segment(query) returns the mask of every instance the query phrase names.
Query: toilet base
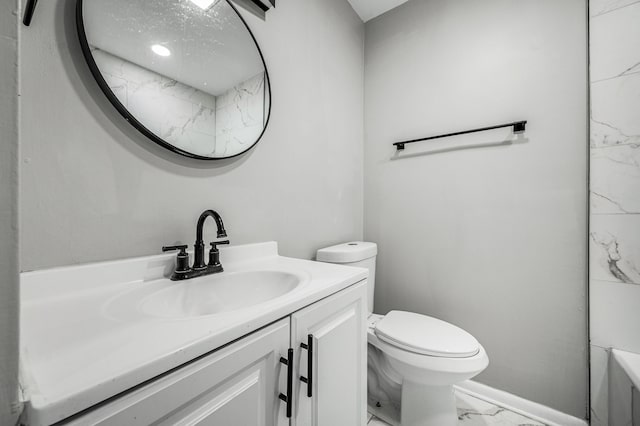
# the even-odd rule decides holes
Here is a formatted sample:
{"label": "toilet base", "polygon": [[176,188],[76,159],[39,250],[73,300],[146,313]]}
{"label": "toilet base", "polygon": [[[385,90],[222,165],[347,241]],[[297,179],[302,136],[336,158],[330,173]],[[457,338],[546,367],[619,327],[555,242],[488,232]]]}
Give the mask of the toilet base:
{"label": "toilet base", "polygon": [[458,422],[455,394],[452,386],[428,386],[423,384],[419,384],[404,380],[402,387],[401,420],[401,426],[457,426]]}

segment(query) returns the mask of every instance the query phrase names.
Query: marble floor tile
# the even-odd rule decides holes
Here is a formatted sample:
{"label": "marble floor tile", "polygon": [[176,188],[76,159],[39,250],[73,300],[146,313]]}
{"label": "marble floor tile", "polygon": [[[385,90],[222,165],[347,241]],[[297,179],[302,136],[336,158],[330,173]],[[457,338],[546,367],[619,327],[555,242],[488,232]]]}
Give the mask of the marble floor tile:
{"label": "marble floor tile", "polygon": [[[461,392],[456,392],[458,416],[458,424],[461,426],[545,426],[545,424],[534,420],[522,415],[479,399]],[[374,416],[368,421],[368,426],[395,426],[394,424],[388,423]]]}

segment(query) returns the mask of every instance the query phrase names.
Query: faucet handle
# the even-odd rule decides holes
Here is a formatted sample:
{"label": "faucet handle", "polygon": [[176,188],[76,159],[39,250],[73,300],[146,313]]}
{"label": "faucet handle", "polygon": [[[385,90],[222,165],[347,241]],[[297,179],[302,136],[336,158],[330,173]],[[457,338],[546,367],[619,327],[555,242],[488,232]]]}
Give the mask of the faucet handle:
{"label": "faucet handle", "polygon": [[220,266],[219,255],[219,250],[217,246],[217,245],[228,244],[231,242],[229,240],[226,240],[222,241],[210,242],[211,248],[209,252],[209,266]]}
{"label": "faucet handle", "polygon": [[182,272],[186,272],[190,270],[189,261],[189,254],[185,252],[188,247],[187,245],[178,245],[174,246],[163,246],[162,249],[163,252],[178,250],[180,251],[177,256],[176,269],[174,270],[178,273]]}
{"label": "faucet handle", "polygon": [[228,240],[222,240],[224,241],[219,241],[211,242],[210,244],[213,250],[217,249],[217,245],[226,245],[230,244],[230,241]]}
{"label": "faucet handle", "polygon": [[171,251],[180,250],[180,254],[186,254],[186,250],[188,247],[188,245],[178,245],[174,246],[164,246],[162,247],[162,251],[165,252]]}

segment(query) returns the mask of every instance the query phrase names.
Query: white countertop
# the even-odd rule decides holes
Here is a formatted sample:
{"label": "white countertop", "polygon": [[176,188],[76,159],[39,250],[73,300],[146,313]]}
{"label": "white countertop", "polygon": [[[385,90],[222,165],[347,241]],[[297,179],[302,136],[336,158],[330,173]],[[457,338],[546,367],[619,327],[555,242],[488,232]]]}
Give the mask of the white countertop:
{"label": "white countertop", "polygon": [[59,421],[196,358],[366,278],[368,270],[278,256],[276,242],[221,248],[221,261],[226,271],[215,276],[240,271],[273,270],[289,272],[300,277],[303,283],[291,292],[270,301],[238,310],[212,315],[188,318],[163,318],[146,315],[137,308],[142,298],[160,288],[182,283],[167,280],[173,269],[175,254],[169,254],[24,273],[21,277],[21,382],[27,399],[26,412],[30,426],[48,425]]}

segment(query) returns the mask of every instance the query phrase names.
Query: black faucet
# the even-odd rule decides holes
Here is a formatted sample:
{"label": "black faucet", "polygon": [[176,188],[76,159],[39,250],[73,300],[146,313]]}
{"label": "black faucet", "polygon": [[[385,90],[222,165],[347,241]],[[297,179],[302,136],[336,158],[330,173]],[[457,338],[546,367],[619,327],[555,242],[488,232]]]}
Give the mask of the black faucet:
{"label": "black faucet", "polygon": [[[215,210],[205,210],[200,216],[197,223],[196,234],[196,240],[194,246],[194,262],[193,269],[197,270],[206,268],[207,266],[204,262],[204,251],[205,247],[203,239],[203,230],[205,221],[209,217],[213,217],[216,223],[217,229],[217,238],[223,238],[227,236],[221,217]],[[212,246],[212,251],[217,248],[218,247]],[[226,242],[219,242],[218,244],[223,244]],[[230,242],[226,241],[227,245]]]}
{"label": "black faucet", "polygon": [[217,238],[223,238],[227,236],[222,219],[216,211],[212,210],[206,210],[200,216],[197,223],[196,234],[196,240],[194,246],[194,263],[192,267],[189,267],[189,255],[186,253],[187,245],[169,246],[162,247],[163,252],[175,250],[180,250],[177,259],[176,268],[171,276],[171,280],[177,281],[215,273],[223,272],[223,268],[219,260],[219,250],[217,246],[223,244],[229,244],[229,240],[219,241],[210,243],[209,261],[206,265],[204,261],[204,249],[203,230],[205,221],[209,217],[213,217],[216,223],[217,229]]}

